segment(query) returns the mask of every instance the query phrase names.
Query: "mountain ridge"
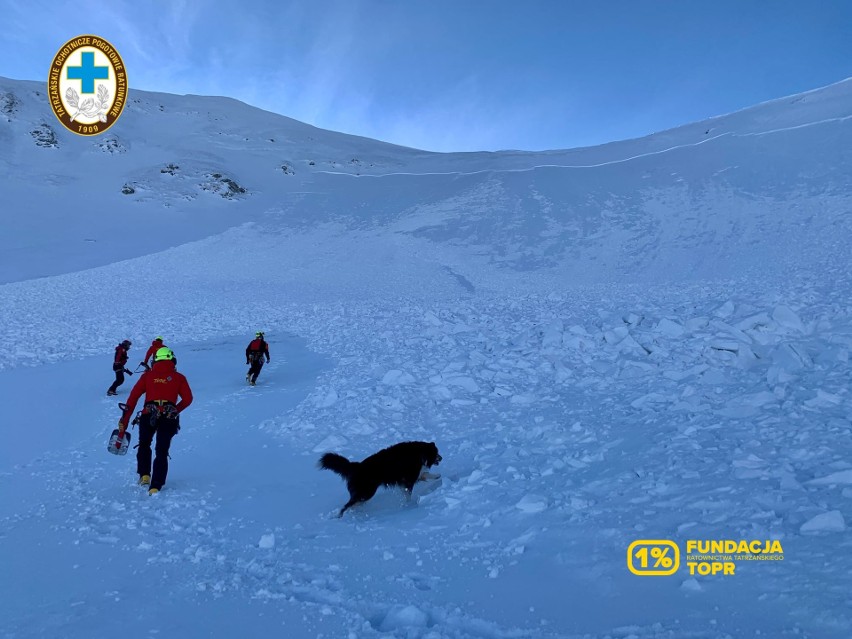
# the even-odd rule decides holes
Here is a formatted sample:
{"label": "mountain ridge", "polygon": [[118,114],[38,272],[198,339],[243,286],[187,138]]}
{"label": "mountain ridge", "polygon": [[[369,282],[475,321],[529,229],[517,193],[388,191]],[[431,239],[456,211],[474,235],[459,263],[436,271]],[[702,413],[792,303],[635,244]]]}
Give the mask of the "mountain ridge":
{"label": "mountain ridge", "polygon": [[[434,153],[324,130],[228,98],[184,96],[130,90],[126,112],[110,133],[92,138],[79,137],[57,126],[39,82],[0,80],[0,166],[4,167],[7,202],[29,214],[10,217],[7,252],[0,259],[1,282],[46,276],[148,254],[218,234],[250,221],[267,233],[287,235],[332,224],[353,235],[368,231],[383,236],[380,245],[393,252],[431,254],[439,270],[450,269],[475,285],[496,275],[537,273],[541,279],[585,282],[734,276],[766,269],[765,254],[752,249],[764,244],[777,261],[810,259],[828,226],[845,242],[851,234],[847,220],[852,162],[845,150],[851,142],[852,84],[850,80],[648,136],[573,150]],[[26,265],[28,250],[62,243],[63,257],[49,264]],[[109,237],[133,237],[120,252],[110,245]]]}

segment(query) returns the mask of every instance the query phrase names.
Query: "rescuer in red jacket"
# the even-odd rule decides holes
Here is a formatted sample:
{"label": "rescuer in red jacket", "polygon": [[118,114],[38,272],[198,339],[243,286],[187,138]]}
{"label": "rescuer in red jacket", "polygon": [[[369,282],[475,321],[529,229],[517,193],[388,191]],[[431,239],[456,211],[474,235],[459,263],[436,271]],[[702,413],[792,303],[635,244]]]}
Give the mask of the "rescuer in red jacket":
{"label": "rescuer in red jacket", "polygon": [[270,361],[269,347],[265,341],[263,332],[258,331],[254,340],[252,340],[246,349],[246,363],[250,368],[246,376],[246,380],[254,387],[258,376],[264,364],[264,356],[267,363]]}
{"label": "rescuer in red jacket", "polygon": [[152,342],[144,358],[140,363],[146,370],[150,368],[149,361],[151,359],[153,364],[153,359],[157,351],[161,348],[165,346],[163,342],[163,338],[161,336],[157,336]]}
{"label": "rescuer in red jacket", "polygon": [[[125,411],[119,422],[119,442],[123,437],[128,423],[140,398],[144,393],[145,399],[139,423],[139,442],[137,452],[137,471],[140,485],[150,485],[149,494],[154,495],[162,488],[166,481],[168,470],[168,455],[171,441],[180,429],[179,414],[193,402],[192,392],[185,376],[175,370],[174,354],[169,348],[163,347],[156,352],[151,370],[144,372],[132,389]],[[152,474],[152,457],[151,444],[156,434],[156,443]]]}
{"label": "rescuer in red jacket", "polygon": [[125,340],[116,346],[113,365],[113,370],[115,374],[115,380],[109,388],[107,392],[108,397],[117,395],[116,389],[125,382],[124,373],[131,375],[134,373],[125,368],[129,357],[128,352],[132,344],[130,340]]}

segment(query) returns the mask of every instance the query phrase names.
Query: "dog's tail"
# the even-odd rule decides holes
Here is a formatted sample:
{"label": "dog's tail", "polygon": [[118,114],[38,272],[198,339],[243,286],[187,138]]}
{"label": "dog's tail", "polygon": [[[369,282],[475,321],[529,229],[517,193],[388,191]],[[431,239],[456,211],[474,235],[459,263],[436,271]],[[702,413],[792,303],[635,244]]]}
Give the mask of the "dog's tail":
{"label": "dog's tail", "polygon": [[325,453],[320,459],[318,463],[319,468],[331,470],[344,478],[348,480],[352,473],[356,463],[351,462],[341,455],[334,453]]}

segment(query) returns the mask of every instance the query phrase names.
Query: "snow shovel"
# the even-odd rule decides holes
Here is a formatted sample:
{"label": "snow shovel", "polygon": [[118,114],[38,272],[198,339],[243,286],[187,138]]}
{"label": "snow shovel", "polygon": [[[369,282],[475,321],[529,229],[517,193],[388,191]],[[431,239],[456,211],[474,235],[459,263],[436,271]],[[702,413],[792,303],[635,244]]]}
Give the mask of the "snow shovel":
{"label": "snow shovel", "polygon": [[[107,451],[115,455],[125,455],[130,447],[131,439],[130,431],[125,430],[123,437],[120,436],[119,429],[117,428],[112,431],[112,433],[108,444]],[[118,403],[123,415],[126,409],[126,404],[122,403]]]}
{"label": "snow shovel", "polygon": [[125,455],[130,447],[131,439],[130,431],[125,431],[123,438],[120,438],[118,428],[113,430],[113,431],[108,444],[108,452],[117,455]]}

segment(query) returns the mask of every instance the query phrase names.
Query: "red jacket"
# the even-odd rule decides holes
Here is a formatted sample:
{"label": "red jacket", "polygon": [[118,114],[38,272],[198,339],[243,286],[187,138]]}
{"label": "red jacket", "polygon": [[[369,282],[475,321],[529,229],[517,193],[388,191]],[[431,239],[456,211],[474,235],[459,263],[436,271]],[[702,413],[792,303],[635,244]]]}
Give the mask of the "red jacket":
{"label": "red jacket", "polygon": [[256,338],[250,342],[246,350],[246,358],[249,359],[250,355],[259,353],[263,356],[264,354],[268,362],[270,359],[268,343],[261,338]]}
{"label": "red jacket", "polygon": [[153,358],[159,348],[162,348],[164,345],[162,340],[153,340],[147,352],[143,361],[148,366],[148,360]]}
{"label": "red jacket", "polygon": [[137,403],[144,393],[146,402],[161,400],[166,400],[176,405],[179,414],[193,402],[193,396],[189,385],[184,375],[176,371],[174,363],[168,360],[154,362],[151,370],[144,372],[133,388],[127,402],[127,407],[121,420],[125,427],[135,410]]}
{"label": "red jacket", "polygon": [[128,351],[123,345],[119,344],[116,348],[115,351],[113,370],[123,370],[128,360]]}

